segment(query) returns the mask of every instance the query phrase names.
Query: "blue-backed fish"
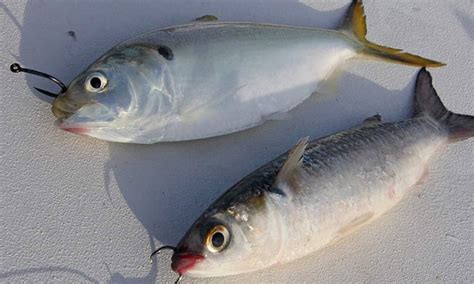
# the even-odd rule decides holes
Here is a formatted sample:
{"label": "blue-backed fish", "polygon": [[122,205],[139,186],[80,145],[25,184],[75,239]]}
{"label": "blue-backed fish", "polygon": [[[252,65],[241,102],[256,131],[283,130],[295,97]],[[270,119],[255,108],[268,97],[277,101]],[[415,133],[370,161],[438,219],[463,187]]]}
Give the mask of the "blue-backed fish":
{"label": "blue-backed fish", "polygon": [[474,117],[454,113],[447,110],[433,88],[431,75],[423,68],[418,75],[415,90],[415,115],[407,120],[391,123],[384,123],[379,116],[370,117],[360,126],[310,142],[304,138],[291,150],[253,172],[232,187],[213,203],[191,227],[174,250],[171,268],[182,276],[207,277],[233,275],[258,270],[277,264],[286,263],[312,253],[336,241],[351,232],[375,220],[394,206],[422,179],[428,166],[448,144],[474,137]]}
{"label": "blue-backed fish", "polygon": [[367,32],[362,1],[353,1],[341,26],[335,30],[240,22],[222,22],[209,15],[185,25],[161,29],[138,36],[119,44],[106,53],[73,80],[67,88],[66,92],[54,100],[52,110],[57,119],[57,125],[64,130],[114,142],[145,143],[190,140],[222,135],[251,128],[290,110],[319,90],[341,64],[354,57],[365,57],[414,66],[442,66],[442,63],[372,43],[365,38]]}

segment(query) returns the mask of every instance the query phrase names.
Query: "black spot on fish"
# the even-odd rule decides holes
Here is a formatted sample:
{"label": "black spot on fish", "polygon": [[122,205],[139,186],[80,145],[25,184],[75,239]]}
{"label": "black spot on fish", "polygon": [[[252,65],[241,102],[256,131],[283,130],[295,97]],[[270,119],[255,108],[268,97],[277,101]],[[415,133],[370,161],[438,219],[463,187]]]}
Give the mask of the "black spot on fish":
{"label": "black spot on fish", "polygon": [[174,57],[172,50],[169,47],[165,46],[160,46],[158,49],[159,54],[161,55],[167,60],[171,61]]}

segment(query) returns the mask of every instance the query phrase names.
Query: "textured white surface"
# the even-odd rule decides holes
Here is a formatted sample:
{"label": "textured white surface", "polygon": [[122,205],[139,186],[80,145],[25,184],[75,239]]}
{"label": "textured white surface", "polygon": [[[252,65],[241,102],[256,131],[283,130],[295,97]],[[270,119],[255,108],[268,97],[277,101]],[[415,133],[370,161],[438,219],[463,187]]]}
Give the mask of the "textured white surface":
{"label": "textured white surface", "polygon": [[[55,128],[49,105],[33,95],[32,86],[55,88],[42,79],[9,73],[8,68],[13,61],[51,73],[67,82],[115,43],[145,31],[186,22],[203,14],[214,14],[225,20],[242,20],[333,28],[340,20],[349,1],[284,1],[280,0],[208,1],[92,1],[4,1],[0,3],[1,164],[0,217],[0,282],[41,281],[70,282],[172,282],[176,276],[170,270],[169,254],[165,253],[152,266],[148,261],[148,254],[160,244],[175,244],[191,223],[213,200],[244,175],[287,149],[303,136],[309,135],[314,138],[353,126],[368,116],[379,113],[388,121],[403,119],[411,113],[414,76],[417,70],[413,68],[359,60],[347,67],[338,83],[337,95],[322,99],[310,99],[292,112],[287,120],[270,122],[261,127],[228,136],[193,142],[159,144],[150,146],[115,144],[69,134]],[[474,140],[450,146],[432,166],[425,184],[407,196],[401,204],[377,221],[328,248],[298,261],[256,273],[223,279],[185,279],[184,282],[330,282],[367,281],[371,282],[404,281],[429,282],[433,281],[470,282],[474,281]],[[472,0],[440,1],[365,1],[369,39],[388,46],[400,47],[410,52],[446,62],[448,67],[431,70],[436,88],[448,108],[456,112],[474,114],[474,4]],[[67,34],[75,30],[76,40]]]}

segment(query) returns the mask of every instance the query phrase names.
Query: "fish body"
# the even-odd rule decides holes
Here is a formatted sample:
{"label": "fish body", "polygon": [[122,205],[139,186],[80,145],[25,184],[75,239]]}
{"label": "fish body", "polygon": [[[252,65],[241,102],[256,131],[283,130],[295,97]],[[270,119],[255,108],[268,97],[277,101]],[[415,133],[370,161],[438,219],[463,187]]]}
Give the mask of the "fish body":
{"label": "fish body", "polygon": [[246,129],[260,124],[278,114],[287,112],[316,92],[331,75],[337,67],[350,58],[363,55],[414,66],[440,66],[440,63],[371,43],[365,38],[366,30],[362,5],[360,1],[354,1],[350,7],[345,23],[340,29],[330,30],[265,24],[212,21],[208,22],[196,21],[186,25],[168,28],[144,34],[126,41],[114,47],[73,80],[66,93],[53,101],[53,112],[58,118],[58,124],[62,129],[116,142],[144,143],[190,140],[222,135]]}
{"label": "fish body", "polygon": [[[154,140],[156,133],[160,133],[160,141],[188,140],[216,136],[249,128],[257,125],[276,114],[288,111],[309,97],[343,61],[357,55],[356,43],[343,33],[336,31],[247,23],[218,23],[212,22],[188,25],[141,36],[119,46],[119,50],[124,46],[137,46],[141,41],[155,45],[164,44],[172,50],[174,59],[167,63],[169,75],[173,82],[166,91],[169,95],[168,108],[163,112],[156,112],[148,118],[151,126],[159,126],[150,132],[151,136],[145,139]],[[156,123],[166,119],[166,132],[162,124]]]}
{"label": "fish body", "polygon": [[261,269],[277,263],[285,263],[309,254],[337,240],[361,226],[374,220],[398,203],[405,194],[421,180],[428,164],[447,143],[469,138],[474,135],[474,117],[455,114],[445,109],[432,86],[430,74],[424,69],[419,72],[416,88],[416,115],[408,120],[392,123],[384,123],[372,117],[359,127],[342,132],[308,143],[307,139],[303,139],[289,152],[282,155],[254,172],[235,185],[214,203],[193,225],[180,242],[173,257],[172,269],[181,274],[202,277],[232,275]]}

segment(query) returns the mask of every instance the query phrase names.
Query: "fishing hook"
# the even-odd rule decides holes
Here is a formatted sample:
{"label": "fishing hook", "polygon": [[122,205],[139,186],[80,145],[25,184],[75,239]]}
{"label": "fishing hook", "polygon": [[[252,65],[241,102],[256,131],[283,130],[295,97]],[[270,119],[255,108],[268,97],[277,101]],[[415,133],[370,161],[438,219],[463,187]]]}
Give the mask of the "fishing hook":
{"label": "fishing hook", "polygon": [[64,93],[68,90],[65,84],[63,83],[58,79],[51,75],[38,71],[21,67],[18,63],[13,63],[10,67],[11,72],[16,73],[24,72],[45,78],[49,79],[50,80],[56,84],[61,88],[61,91],[57,94],[52,93],[48,91],[38,88],[34,87],[37,91],[45,95],[55,98]]}
{"label": "fishing hook", "polygon": [[180,273],[178,277],[175,281],[174,284],[178,284],[183,278],[183,275],[181,274]]}
{"label": "fishing hook", "polygon": [[161,246],[161,247],[154,251],[150,256],[150,260],[152,263],[153,259],[153,255],[154,256],[160,252],[161,250],[168,249],[173,251],[174,252],[176,251],[176,247],[172,246]]}
{"label": "fishing hook", "polygon": [[[168,249],[173,251],[174,252],[176,251],[176,247],[172,246],[162,246],[153,252],[150,256],[150,261],[153,262],[153,257],[161,251],[165,249]],[[177,284],[182,280],[183,276],[182,274],[179,274],[177,279],[175,280],[174,284]]]}

